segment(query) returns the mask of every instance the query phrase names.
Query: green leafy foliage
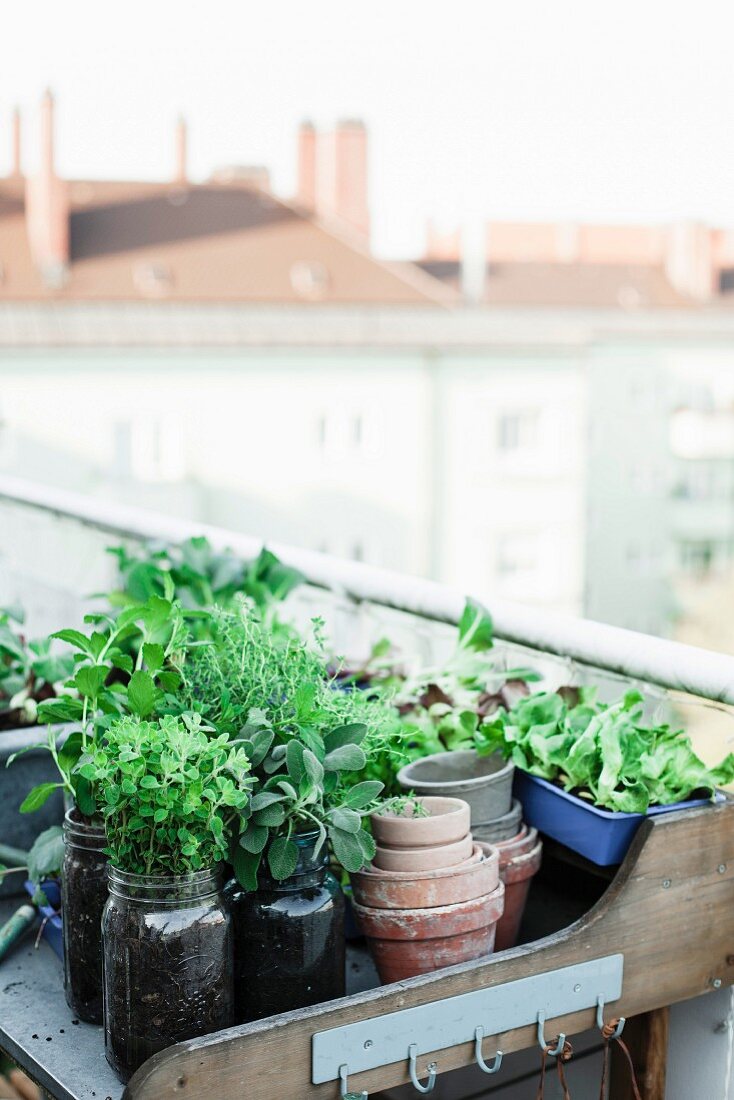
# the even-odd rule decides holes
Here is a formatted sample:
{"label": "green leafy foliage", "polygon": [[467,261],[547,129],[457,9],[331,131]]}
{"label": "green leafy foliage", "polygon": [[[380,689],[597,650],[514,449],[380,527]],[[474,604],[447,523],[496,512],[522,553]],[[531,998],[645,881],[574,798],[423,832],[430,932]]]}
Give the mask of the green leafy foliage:
{"label": "green leafy foliage", "polygon": [[534,670],[524,668],[506,669],[493,653],[493,627],[490,613],[478,602],[468,599],[459,621],[454,649],[440,665],[420,669],[413,673],[399,672],[390,644],[384,639],[374,648],[372,660],[354,674],[356,683],[368,683],[372,691],[393,703],[399,717],[399,726],[387,751],[377,754],[367,767],[365,777],[380,779],[389,793],[399,794],[396,775],[402,765],[416,759],[441,752],[477,748],[483,744],[482,727],[489,715],[500,709],[507,709],[517,695],[528,694],[527,684],[540,678]]}
{"label": "green leafy foliage", "polygon": [[[187,611],[217,607],[234,608],[237,597],[246,596],[254,602],[264,623],[277,637],[294,636],[293,628],[282,622],[278,613],[284,599],[305,580],[299,571],[283,563],[265,547],[253,561],[247,562],[229,550],[215,551],[205,537],[194,537],[178,546],[150,544],[133,552],[123,546],[109,549],[118,559],[121,588],[109,596],[113,605],[120,607],[147,601],[153,596],[167,596],[167,584],[171,593]],[[208,617],[189,618],[193,635],[200,638],[208,638]]]}
{"label": "green leafy foliage", "polygon": [[233,829],[249,812],[250,787],[249,764],[244,747],[230,742],[226,734],[215,736],[201,724],[199,716],[166,716],[153,723],[130,715],[113,720],[102,741],[81,756],[74,769],[103,793],[102,810],[108,841],[107,853],[113,865],[129,873],[179,875],[209,868],[229,857]]}
{"label": "green leafy foliage", "polygon": [[62,683],[72,672],[73,662],[69,654],[58,654],[50,638],[27,641],[24,634],[18,629],[24,618],[22,609],[18,607],[0,608],[0,729],[36,725],[38,704],[41,700],[53,697]]}
{"label": "green leafy foliage", "polygon": [[45,879],[60,875],[63,860],[64,848],[63,833],[60,826],[52,826],[38,835],[28,854],[28,877],[37,887]]}
{"label": "green leafy foliage", "polygon": [[713,797],[717,786],[734,781],[734,755],[730,754],[715,768],[709,768],[696,756],[687,733],[666,724],[650,726],[643,721],[643,697],[633,690],[611,706],[596,702],[591,692],[582,692],[580,701],[572,706],[559,694],[539,693],[520,700],[508,713],[498,713],[482,727],[481,752],[500,751],[523,770],[554,782],[601,807],[615,811],[645,813],[651,806],[666,805],[686,800],[695,792]]}
{"label": "green leafy foliage", "polygon": [[[167,711],[180,681],[177,665],[186,636],[186,630],[181,609],[172,599],[153,594],[145,603],[128,606],[116,617],[98,614],[86,617],[93,628],[89,633],[74,629],[64,629],[51,636],[71,647],[69,675],[60,694],[39,704],[38,720],[49,724],[72,723],[78,727],[59,745],[54,729],[49,729],[44,747],[48,749],[59,771],[59,783],[42,783],[28,794],[20,807],[22,812],[31,812],[39,808],[56,789],[63,788],[72,795],[79,810],[86,817],[94,817],[100,802],[99,793],[90,776],[79,771],[76,766],[80,758],[101,742],[104,733],[117,717],[128,714],[146,717]],[[131,638],[136,638],[136,660],[123,652],[122,645]]]}
{"label": "green leafy foliage", "polygon": [[263,857],[272,876],[281,880],[291,874],[297,857],[295,834],[313,832],[318,834],[317,851],[329,840],[336,857],[348,870],[356,871],[375,854],[372,839],[363,827],[363,818],[382,789],[381,781],[359,781],[369,757],[389,743],[397,724],[391,708],[361,692],[339,691],[328,674],[317,623],[315,649],[294,638],[276,640],[251,605],[242,602],[234,612],[217,611],[210,624],[211,644],[189,648],[182,670],[182,688],[178,702],[182,712],[199,712],[206,723],[229,736],[247,752],[256,780],[249,818],[243,822],[233,864],[241,884],[254,890]]}

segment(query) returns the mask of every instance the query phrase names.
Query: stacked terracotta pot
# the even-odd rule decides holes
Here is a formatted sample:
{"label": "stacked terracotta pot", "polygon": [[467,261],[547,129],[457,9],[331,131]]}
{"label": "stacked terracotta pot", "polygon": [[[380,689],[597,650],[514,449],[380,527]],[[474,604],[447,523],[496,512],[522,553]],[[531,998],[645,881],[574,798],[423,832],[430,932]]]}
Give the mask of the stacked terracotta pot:
{"label": "stacked terracotta pot", "polygon": [[[376,814],[371,818],[377,849],[372,866],[352,876],[355,915],[372,951],[382,982],[396,981],[489,954],[494,949],[495,932],[504,907],[504,886],[499,877],[499,853],[490,845],[475,844],[470,831],[470,809],[467,803],[455,798],[431,797],[416,799],[401,812]],[[415,815],[413,808],[415,802],[422,804],[428,816]]]}
{"label": "stacked terracotta pot", "polygon": [[505,902],[504,911],[496,929],[495,949],[499,951],[515,946],[525,908],[532,879],[540,867],[542,856],[542,845],[536,829],[523,824],[515,836],[491,845],[479,842],[486,855],[497,850],[499,854],[499,867],[501,879],[505,886]]}
{"label": "stacked terracotta pot", "polygon": [[402,788],[423,796],[456,796],[467,801],[471,811],[471,829],[475,841],[489,850],[496,848],[500,854],[500,875],[506,887],[504,912],[497,927],[495,949],[502,950],[515,945],[531,882],[540,865],[542,854],[542,847],[535,829],[530,829],[522,822],[522,805],[512,795],[514,766],[499,755],[481,756],[470,750],[460,750],[421,758],[403,767],[397,776]]}

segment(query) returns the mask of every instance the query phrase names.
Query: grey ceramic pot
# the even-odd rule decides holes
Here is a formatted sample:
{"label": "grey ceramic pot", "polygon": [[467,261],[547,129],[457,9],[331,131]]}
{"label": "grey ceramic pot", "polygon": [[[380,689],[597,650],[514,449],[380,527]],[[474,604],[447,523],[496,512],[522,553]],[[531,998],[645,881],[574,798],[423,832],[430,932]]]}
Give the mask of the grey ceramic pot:
{"label": "grey ceramic pot", "polygon": [[522,825],[522,806],[518,800],[513,798],[510,811],[501,817],[487,823],[473,823],[472,832],[475,839],[481,842],[491,844],[508,839],[517,835]]}
{"label": "grey ceramic pot", "polygon": [[397,777],[401,787],[418,795],[442,796],[462,799],[470,804],[472,826],[493,821],[509,813],[511,808],[514,765],[505,761],[498,752],[488,756],[480,756],[472,749],[431,755],[412,762],[401,769]]}
{"label": "grey ceramic pot", "polygon": [[[64,805],[60,790],[55,792],[40,809],[32,813],[19,813],[19,806],[33,787],[44,782],[58,782],[58,774],[49,752],[43,749],[34,749],[19,756],[10,767],[5,768],[11,755],[26,747],[45,741],[47,727],[33,727],[0,732],[0,837],[4,844],[27,851],[40,833],[53,825],[61,825],[64,817]],[[0,897],[24,894],[24,874],[14,874],[6,877],[0,885]]]}

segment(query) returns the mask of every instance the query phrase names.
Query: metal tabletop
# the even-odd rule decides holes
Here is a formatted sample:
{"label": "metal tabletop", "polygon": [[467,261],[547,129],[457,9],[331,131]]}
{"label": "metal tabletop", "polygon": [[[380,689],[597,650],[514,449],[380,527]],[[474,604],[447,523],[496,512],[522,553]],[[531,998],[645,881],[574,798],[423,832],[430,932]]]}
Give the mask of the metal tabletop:
{"label": "metal tabletop", "polygon": [[[36,926],[17,943],[0,965],[0,1050],[4,1051],[44,1090],[55,1100],[121,1100],[124,1088],[105,1061],[102,1027],[79,1022],[67,1006],[63,991],[63,970],[61,962],[44,940],[35,948]],[[350,994],[376,986],[380,981],[364,946],[351,944],[348,949],[347,987]],[[0,927],[22,901],[22,897],[0,900]]]}
{"label": "metal tabletop", "polygon": [[[44,1090],[57,1100],[120,1100],[124,1088],[105,1060],[102,1027],[83,1023],[75,1018],[65,1001],[63,990],[63,970],[61,962],[44,940],[35,948],[36,925],[10,952],[0,964],[0,1047]],[[0,901],[0,926],[23,900],[18,898]]]}

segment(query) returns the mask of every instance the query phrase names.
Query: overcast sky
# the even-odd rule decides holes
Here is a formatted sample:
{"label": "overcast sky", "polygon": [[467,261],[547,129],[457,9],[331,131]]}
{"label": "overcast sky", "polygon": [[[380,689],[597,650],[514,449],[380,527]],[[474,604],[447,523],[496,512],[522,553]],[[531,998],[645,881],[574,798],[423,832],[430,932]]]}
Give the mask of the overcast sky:
{"label": "overcast sky", "polygon": [[326,125],[343,116],[362,116],[370,127],[370,188],[376,250],[387,256],[407,256],[421,252],[426,218],[434,216],[447,226],[479,211],[496,218],[637,219],[660,221],[690,215],[734,226],[734,13],[731,0],[267,0],[198,0],[132,0],[107,4],[94,0],[24,0],[4,11],[0,59],[0,174],[9,167],[9,109],[18,101],[25,115],[27,164],[32,165],[36,106],[43,88],[50,84],[57,96],[59,170],[75,177],[162,178],[173,171],[173,120],[180,109],[190,121],[190,172],[195,179],[226,163],[264,163],[271,167],[277,192],[291,194],[295,177],[295,131],[302,116]]}

